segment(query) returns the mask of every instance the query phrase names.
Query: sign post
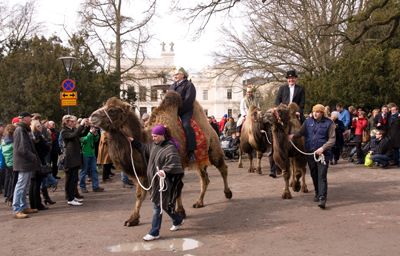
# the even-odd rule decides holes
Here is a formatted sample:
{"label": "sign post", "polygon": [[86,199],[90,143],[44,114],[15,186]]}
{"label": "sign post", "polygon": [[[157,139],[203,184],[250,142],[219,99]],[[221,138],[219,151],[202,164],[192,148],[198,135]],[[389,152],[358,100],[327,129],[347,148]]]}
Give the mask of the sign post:
{"label": "sign post", "polygon": [[67,79],[62,82],[62,87],[64,91],[60,93],[61,105],[63,107],[67,106],[68,108],[68,115],[70,115],[70,106],[77,106],[77,92],[71,91],[75,89],[75,85],[74,81],[70,79]]}

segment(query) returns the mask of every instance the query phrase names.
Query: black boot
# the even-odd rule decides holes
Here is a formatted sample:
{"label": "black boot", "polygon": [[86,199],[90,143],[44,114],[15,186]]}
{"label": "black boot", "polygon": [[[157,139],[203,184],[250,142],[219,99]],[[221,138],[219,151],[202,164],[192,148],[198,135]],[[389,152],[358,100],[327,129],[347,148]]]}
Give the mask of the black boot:
{"label": "black boot", "polygon": [[44,197],[44,201],[47,206],[48,202],[50,204],[55,204],[56,202],[51,200],[48,193],[47,187],[42,189],[41,189],[43,197]]}
{"label": "black boot", "polygon": [[192,152],[191,150],[190,155],[189,163],[193,163],[197,160],[196,159],[195,155],[193,151]]}

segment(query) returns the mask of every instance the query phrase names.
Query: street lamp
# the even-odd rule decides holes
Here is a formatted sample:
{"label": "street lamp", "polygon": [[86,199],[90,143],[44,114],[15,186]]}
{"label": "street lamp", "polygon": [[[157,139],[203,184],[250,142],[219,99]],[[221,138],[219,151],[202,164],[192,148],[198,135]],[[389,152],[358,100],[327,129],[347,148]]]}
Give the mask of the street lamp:
{"label": "street lamp", "polygon": [[[77,58],[73,57],[61,57],[56,60],[58,60],[62,62],[66,73],[67,75],[67,79],[70,79],[70,75],[72,71],[74,63],[77,61]],[[68,111],[68,115],[70,115],[70,106],[67,107]]]}
{"label": "street lamp", "polygon": [[67,79],[70,79],[70,74],[71,74],[74,63],[77,61],[77,58],[73,57],[61,57],[56,60],[58,60],[62,62],[64,66],[65,71],[67,75]]}

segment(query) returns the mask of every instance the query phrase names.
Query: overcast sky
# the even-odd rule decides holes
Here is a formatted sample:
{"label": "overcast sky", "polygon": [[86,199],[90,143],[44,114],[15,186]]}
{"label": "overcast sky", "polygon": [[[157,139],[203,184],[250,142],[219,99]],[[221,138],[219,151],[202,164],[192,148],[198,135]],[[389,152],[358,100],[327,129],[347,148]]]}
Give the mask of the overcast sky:
{"label": "overcast sky", "polygon": [[[152,57],[159,57],[161,52],[160,42],[166,42],[166,51],[169,51],[169,43],[172,42],[176,45],[174,46],[175,54],[175,65],[179,65],[188,70],[200,70],[208,65],[212,66],[212,58],[208,56],[211,50],[216,49],[218,39],[216,22],[214,22],[207,27],[206,33],[202,35],[200,39],[195,42],[191,41],[189,35],[187,35],[188,25],[180,24],[177,20],[177,16],[170,13],[164,14],[168,9],[168,6],[164,6],[167,0],[157,2],[160,4],[158,11],[162,17],[157,17],[153,22],[152,32],[156,35],[150,45],[146,47],[148,55]],[[44,36],[49,36],[56,33],[62,40],[67,40],[67,36],[59,25],[64,23],[68,27],[70,31],[75,31],[77,18],[77,12],[80,6],[81,0],[37,0],[38,8],[38,19],[46,24],[47,30]],[[24,0],[19,1],[24,2]]]}

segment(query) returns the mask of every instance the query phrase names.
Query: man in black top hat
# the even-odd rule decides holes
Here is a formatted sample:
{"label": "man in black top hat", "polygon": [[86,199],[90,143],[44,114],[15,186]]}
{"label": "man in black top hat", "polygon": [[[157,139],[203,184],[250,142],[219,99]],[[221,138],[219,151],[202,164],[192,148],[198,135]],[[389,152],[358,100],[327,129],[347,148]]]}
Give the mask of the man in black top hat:
{"label": "man in black top hat", "polygon": [[305,88],[296,84],[297,79],[297,75],[295,70],[287,71],[287,75],[286,76],[288,83],[288,85],[284,85],[280,87],[275,101],[275,105],[277,106],[281,103],[288,105],[292,102],[295,102],[299,107],[299,108],[296,114],[300,119],[302,124],[305,120],[305,116],[304,118],[303,112],[305,105]]}

